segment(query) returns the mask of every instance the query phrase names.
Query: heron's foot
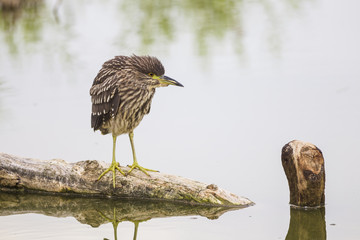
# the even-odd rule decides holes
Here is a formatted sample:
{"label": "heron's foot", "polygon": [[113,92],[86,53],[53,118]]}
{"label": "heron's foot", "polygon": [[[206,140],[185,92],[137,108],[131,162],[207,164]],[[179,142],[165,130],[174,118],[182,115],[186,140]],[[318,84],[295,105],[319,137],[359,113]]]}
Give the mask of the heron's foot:
{"label": "heron's foot", "polygon": [[126,175],[130,174],[135,168],[138,169],[144,173],[148,176],[150,176],[148,172],[148,171],[153,172],[158,172],[160,171],[145,168],[140,166],[137,162],[133,163],[130,167],[130,165],[127,166],[131,168],[130,169],[127,173]]}
{"label": "heron's foot", "polygon": [[97,180],[98,181],[107,173],[110,171],[114,172],[113,173],[113,187],[115,188],[116,184],[115,186],[116,169],[117,170],[123,175],[126,176],[126,174],[121,169],[119,163],[114,161],[115,162],[112,162],[111,166],[101,174]]}

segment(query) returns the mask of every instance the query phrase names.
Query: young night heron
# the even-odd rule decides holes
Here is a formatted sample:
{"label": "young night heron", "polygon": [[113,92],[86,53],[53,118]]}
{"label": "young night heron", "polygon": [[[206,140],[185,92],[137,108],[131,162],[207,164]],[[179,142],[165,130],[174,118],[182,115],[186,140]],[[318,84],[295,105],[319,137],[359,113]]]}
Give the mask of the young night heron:
{"label": "young night heron", "polygon": [[113,185],[115,189],[115,174],[116,169],[125,176],[126,175],[121,169],[119,164],[115,159],[116,139],[118,135],[128,133],[132,149],[133,158],[133,162],[127,174],[136,168],[148,175],[147,171],[156,171],[141,167],[138,163],[136,157],[133,140],[133,130],[138,126],[144,115],[149,113],[152,99],[155,92],[155,88],[169,86],[167,85],[184,86],[175,80],[164,75],[165,70],[162,64],[157,58],[148,56],[134,56],[118,56],[104,63],[96,77],[90,90],[92,105],[91,126],[94,130],[100,130],[102,134],[112,133],[113,141],[112,163],[110,167],[99,176],[98,181],[109,171],[113,171]]}

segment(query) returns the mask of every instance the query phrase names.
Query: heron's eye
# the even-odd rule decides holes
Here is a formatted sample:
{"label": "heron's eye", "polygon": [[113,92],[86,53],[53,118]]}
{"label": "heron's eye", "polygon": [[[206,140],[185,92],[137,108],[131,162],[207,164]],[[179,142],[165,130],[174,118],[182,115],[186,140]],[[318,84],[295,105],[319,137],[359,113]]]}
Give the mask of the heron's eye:
{"label": "heron's eye", "polygon": [[154,73],[148,73],[149,76],[152,77],[154,76]]}

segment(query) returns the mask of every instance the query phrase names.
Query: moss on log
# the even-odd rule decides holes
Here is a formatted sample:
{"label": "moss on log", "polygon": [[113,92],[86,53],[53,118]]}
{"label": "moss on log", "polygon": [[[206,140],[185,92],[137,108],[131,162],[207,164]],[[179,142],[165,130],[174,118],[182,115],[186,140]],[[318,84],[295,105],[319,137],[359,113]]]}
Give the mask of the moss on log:
{"label": "moss on log", "polygon": [[[118,174],[116,178],[116,188],[112,188],[112,174],[105,175],[100,181],[97,181],[98,176],[109,166],[105,163],[94,160],[89,160],[73,163],[69,163],[60,159],[54,159],[46,161],[28,158],[24,158],[2,153],[0,153],[0,189],[3,191],[18,191],[39,192],[51,194],[80,196],[129,198],[144,199],[159,199],[173,201],[178,201],[192,204],[218,206],[235,207],[245,207],[254,204],[248,198],[241,197],[219,188],[213,184],[207,184],[177,176],[160,173],[151,173],[150,177],[136,170],[126,177]],[[121,167],[124,171],[128,170],[128,167]]]}

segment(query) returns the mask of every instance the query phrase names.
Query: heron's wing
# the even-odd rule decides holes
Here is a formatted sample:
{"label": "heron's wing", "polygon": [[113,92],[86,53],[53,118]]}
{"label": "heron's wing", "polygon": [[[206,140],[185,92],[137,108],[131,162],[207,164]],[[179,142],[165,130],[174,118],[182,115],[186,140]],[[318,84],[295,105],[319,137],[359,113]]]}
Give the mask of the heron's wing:
{"label": "heron's wing", "polygon": [[104,121],[105,122],[116,115],[120,104],[120,98],[118,86],[119,79],[117,78],[119,77],[116,73],[112,74],[105,75],[100,71],[97,77],[95,78],[94,83],[90,90],[92,104],[91,127],[95,130],[99,129]]}

